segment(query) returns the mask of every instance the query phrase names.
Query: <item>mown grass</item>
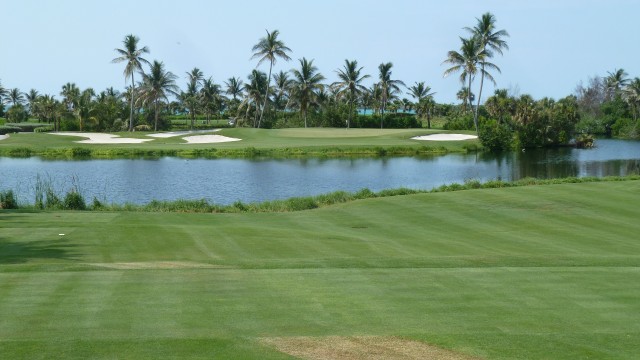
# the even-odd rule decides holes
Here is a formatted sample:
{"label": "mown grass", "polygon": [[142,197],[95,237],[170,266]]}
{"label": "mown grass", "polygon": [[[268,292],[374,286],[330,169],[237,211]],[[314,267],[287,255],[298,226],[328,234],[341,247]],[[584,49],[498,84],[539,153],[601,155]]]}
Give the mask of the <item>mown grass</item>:
{"label": "mown grass", "polygon": [[489,359],[634,359],[639,351],[640,319],[640,248],[637,204],[640,200],[640,181],[632,180],[484,189],[372,198],[307,211],[284,213],[208,214],[130,212],[56,212],[0,211],[0,352],[3,358],[97,358],[289,358],[261,344],[257,338],[270,336],[389,335],[410,338]]}
{"label": "mown grass", "polygon": [[[40,156],[50,158],[94,157],[100,158],[145,157],[177,156],[184,157],[254,157],[258,156],[277,157],[306,156],[365,156],[410,155],[456,152],[464,152],[477,149],[480,145],[476,140],[429,143],[422,141],[411,140],[411,137],[433,133],[439,131],[423,129],[400,130],[392,129],[383,130],[371,129],[331,129],[323,128],[301,129],[277,129],[271,130],[243,128],[223,129],[215,134],[243,139],[242,141],[210,144],[188,144],[180,137],[164,138],[141,144],[118,144],[98,145],[79,144],[75,142],[84,139],[79,137],[60,136],[44,133],[13,134],[7,139],[0,141],[0,156]],[[122,137],[145,138],[149,139],[144,132],[116,133]]]}

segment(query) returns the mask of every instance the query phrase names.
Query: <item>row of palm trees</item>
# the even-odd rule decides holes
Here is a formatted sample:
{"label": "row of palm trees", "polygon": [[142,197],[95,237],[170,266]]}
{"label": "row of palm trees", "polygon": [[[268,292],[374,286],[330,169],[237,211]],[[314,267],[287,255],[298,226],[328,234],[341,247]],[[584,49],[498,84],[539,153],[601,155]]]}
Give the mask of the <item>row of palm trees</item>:
{"label": "row of palm trees", "polygon": [[[345,126],[351,127],[356,108],[370,108],[380,115],[380,128],[384,127],[385,113],[392,109],[413,108],[419,116],[425,116],[429,122],[435,104],[432,89],[423,82],[417,82],[409,88],[403,81],[393,78],[391,62],[382,62],[378,68],[378,80],[372,87],[365,87],[364,81],[370,78],[356,60],[346,59],[342,67],[335,70],[338,80],[330,84],[323,83],[326,79],[310,59],[304,57],[299,60],[299,66],[287,72],[272,73],[277,60],[290,61],[291,51],[279,37],[279,30],[269,31],[252,48],[252,59],[258,59],[257,68],[265,62],[269,64],[268,74],[254,68],[244,83],[240,78],[233,77],[224,82],[224,88],[208,78],[197,67],[187,73],[188,82],[185,91],[181,91],[176,82],[179,77],[164,68],[164,64],[158,60],[148,61],[145,57],[149,52],[148,46],[140,46],[140,39],[132,34],[125,36],[121,48],[116,48],[117,57],[111,62],[125,64],[123,74],[129,86],[122,95],[128,100],[128,130],[133,131],[138,108],[153,112],[154,129],[157,129],[161,112],[173,105],[174,109],[180,106],[190,115],[192,128],[197,114],[205,114],[208,120],[215,113],[224,110],[247,122],[253,120],[253,126],[261,127],[266,113],[270,115],[270,105],[274,110],[287,112],[298,111],[306,128],[310,111],[320,108],[321,103],[343,104],[349,108]],[[454,65],[444,72],[445,77],[454,72],[461,72],[460,81],[467,86],[463,103],[471,104],[474,98],[470,90],[475,76],[480,73],[480,88],[474,115],[474,123],[477,130],[477,117],[485,77],[495,83],[494,79],[489,70],[501,71],[496,65],[488,61],[495,54],[509,48],[503,38],[509,35],[506,30],[495,30],[495,17],[489,13],[482,16],[474,28],[464,28],[472,34],[469,39],[461,38],[462,44],[460,51],[450,51],[444,63]],[[97,95],[90,88],[80,92],[73,84],[65,84],[61,93],[63,107],[78,119],[81,129],[85,120],[91,116],[91,104],[97,100]],[[14,106],[24,100],[18,89],[13,89],[5,96]],[[404,89],[408,90],[415,102],[399,98]],[[31,91],[29,99],[37,99],[37,92]]]}

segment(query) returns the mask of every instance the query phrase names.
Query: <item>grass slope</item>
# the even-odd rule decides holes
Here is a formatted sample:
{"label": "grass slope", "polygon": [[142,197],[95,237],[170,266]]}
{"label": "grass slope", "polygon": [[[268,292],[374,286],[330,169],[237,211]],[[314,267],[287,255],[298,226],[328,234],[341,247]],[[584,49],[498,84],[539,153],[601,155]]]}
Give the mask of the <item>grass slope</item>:
{"label": "grass slope", "polygon": [[0,352],[3,358],[92,358],[248,358],[285,359],[289,357],[259,343],[259,337],[391,335],[420,340],[460,352],[491,359],[573,359],[577,358],[632,359],[640,352],[640,250],[638,212],[640,180],[464,191],[371,199],[298,213],[216,214],[63,212],[0,212]]}

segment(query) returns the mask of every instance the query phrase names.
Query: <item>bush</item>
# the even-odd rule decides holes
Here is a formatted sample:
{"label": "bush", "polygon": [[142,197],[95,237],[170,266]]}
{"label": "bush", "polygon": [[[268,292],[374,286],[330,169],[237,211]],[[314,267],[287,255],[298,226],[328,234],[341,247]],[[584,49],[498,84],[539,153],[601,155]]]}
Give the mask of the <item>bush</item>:
{"label": "bush", "polygon": [[450,118],[444,125],[443,128],[445,130],[475,130],[475,127],[473,119],[473,114],[466,114],[468,115],[463,115]]}
{"label": "bush", "polygon": [[34,129],[34,132],[37,133],[42,133],[51,132],[55,129],[51,126],[42,126]]}
{"label": "bush", "polygon": [[506,124],[498,124],[496,120],[484,120],[480,122],[479,139],[483,146],[493,151],[499,151],[511,149],[513,142],[513,132]]}
{"label": "bush", "polygon": [[17,209],[18,207],[17,201],[15,196],[12,190],[9,190],[5,191],[0,191],[0,209]]}
{"label": "bush", "polygon": [[11,133],[16,133],[21,131],[21,129],[20,127],[4,125],[5,126],[0,126],[0,135],[3,135]]}
{"label": "bush", "polygon": [[35,132],[36,130],[37,129],[49,126],[45,124],[33,123],[7,123],[6,126],[10,126],[19,128],[21,133],[22,132]]}
{"label": "bush", "polygon": [[[396,129],[411,128],[421,128],[422,126],[421,122],[417,120],[416,116],[411,114],[397,113],[390,113],[384,115],[383,126],[385,128],[392,128]],[[351,127],[366,128],[380,128],[381,124],[381,115],[359,115],[353,119],[355,120]],[[344,127],[345,123],[340,126]]]}
{"label": "bush", "polygon": [[78,191],[72,190],[66,194],[64,201],[64,209],[69,210],[86,210],[86,204],[84,199],[82,195]]}
{"label": "bush", "polygon": [[13,106],[6,112],[6,118],[11,121],[14,122],[20,122],[27,121],[28,119],[28,113],[22,104],[18,104]]}

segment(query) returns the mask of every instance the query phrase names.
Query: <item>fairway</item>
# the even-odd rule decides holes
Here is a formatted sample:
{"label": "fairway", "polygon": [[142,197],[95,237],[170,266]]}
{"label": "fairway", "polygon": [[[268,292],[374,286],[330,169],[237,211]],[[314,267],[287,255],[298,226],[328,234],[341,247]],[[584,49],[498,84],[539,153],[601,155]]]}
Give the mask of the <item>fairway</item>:
{"label": "fairway", "polygon": [[306,344],[308,339],[330,339],[344,343],[362,338],[430,345],[466,358],[507,359],[635,359],[640,351],[640,226],[640,180],[474,190],[368,199],[313,210],[290,213],[222,214],[0,211],[0,353],[2,358],[151,359],[165,358],[288,359],[296,357],[277,350],[273,339],[290,339],[292,344]]}

